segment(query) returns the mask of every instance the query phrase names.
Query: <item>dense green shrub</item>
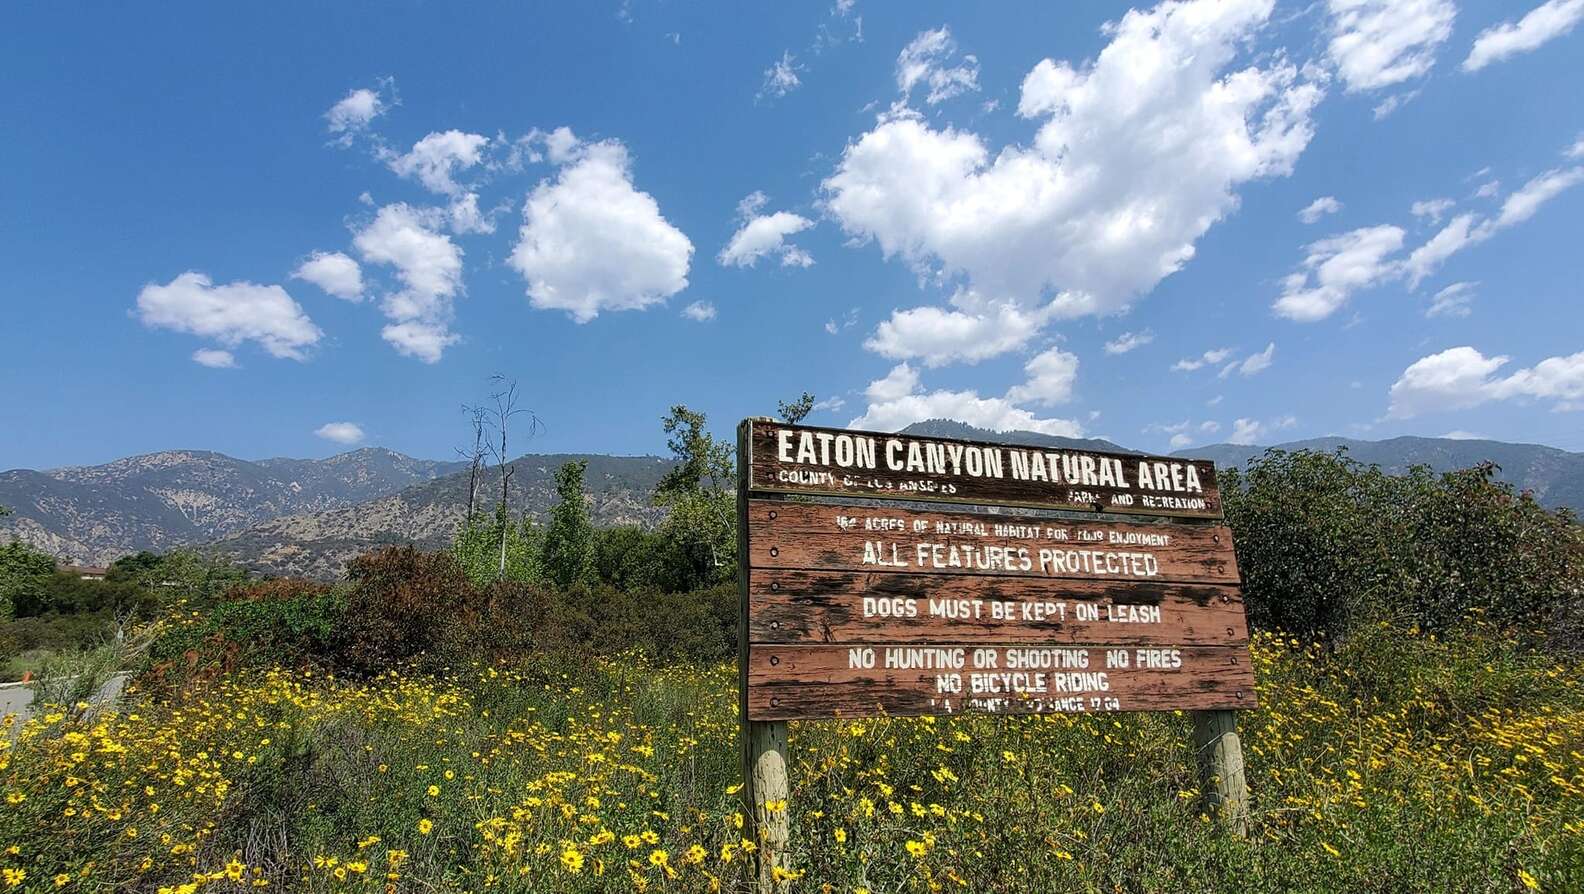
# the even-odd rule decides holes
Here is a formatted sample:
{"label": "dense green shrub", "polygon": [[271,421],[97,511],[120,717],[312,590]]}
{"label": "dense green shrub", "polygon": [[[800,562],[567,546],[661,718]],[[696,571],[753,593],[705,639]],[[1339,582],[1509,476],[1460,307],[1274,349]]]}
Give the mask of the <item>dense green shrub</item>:
{"label": "dense green shrub", "polygon": [[[108,610],[70,615],[49,615],[21,618],[0,624],[0,637],[11,640],[12,654],[37,650],[46,651],[65,651],[85,649],[96,644],[112,633],[115,627],[115,618]],[[0,656],[7,654],[0,647]]]}
{"label": "dense green shrub", "polygon": [[151,643],[140,679],[146,689],[163,692],[184,690],[194,681],[209,680],[240,669],[272,667],[336,667],[346,649],[346,599],[327,586],[311,582],[287,580],[232,590],[238,598],[215,605],[206,611],[182,614],[167,620],[159,636]]}
{"label": "dense green shrub", "polygon": [[[464,522],[453,541],[451,553],[474,586],[484,587],[501,579],[518,582],[538,582],[544,580],[543,555],[544,530],[527,517],[513,521],[502,506],[498,506],[494,514],[477,513]],[[502,558],[504,537],[504,564]]]}
{"label": "dense green shrub", "polygon": [[562,653],[572,657],[634,652],[663,662],[722,660],[735,653],[737,599],[734,585],[676,594],[652,588],[618,589],[605,584],[581,585],[565,590],[506,582],[488,588],[475,628],[464,631],[455,626],[456,642],[472,643],[470,647],[451,646],[449,653],[488,657],[520,656],[532,652]]}
{"label": "dense green shrub", "polygon": [[1492,465],[1437,476],[1422,467],[1396,477],[1338,454],[1271,450],[1245,470],[1223,469],[1221,480],[1228,522],[1234,530],[1251,623],[1260,628],[1334,636],[1382,619],[1430,630],[1450,629],[1474,611],[1499,624],[1555,628],[1584,601],[1584,531],[1567,512],[1551,512],[1494,478]]}
{"label": "dense green shrub", "polygon": [[158,601],[156,594],[131,581],[84,579],[77,574],[64,571],[56,571],[36,581],[36,585],[18,593],[14,605],[15,616],[19,618],[39,617],[49,615],[73,615],[91,613],[108,613],[121,617],[134,616],[150,618],[157,613]]}

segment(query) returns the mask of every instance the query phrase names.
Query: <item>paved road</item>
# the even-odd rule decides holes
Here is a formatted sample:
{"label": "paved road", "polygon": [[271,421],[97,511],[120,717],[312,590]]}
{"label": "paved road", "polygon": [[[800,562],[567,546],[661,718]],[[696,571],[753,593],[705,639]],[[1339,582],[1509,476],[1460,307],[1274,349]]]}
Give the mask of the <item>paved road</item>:
{"label": "paved road", "polygon": [[[33,696],[33,689],[23,683],[0,684],[0,716],[11,713],[18,714],[18,723],[26,720],[30,715],[29,705]],[[99,694],[98,699],[103,700],[117,697],[125,685],[127,674],[116,674],[109,680]]]}

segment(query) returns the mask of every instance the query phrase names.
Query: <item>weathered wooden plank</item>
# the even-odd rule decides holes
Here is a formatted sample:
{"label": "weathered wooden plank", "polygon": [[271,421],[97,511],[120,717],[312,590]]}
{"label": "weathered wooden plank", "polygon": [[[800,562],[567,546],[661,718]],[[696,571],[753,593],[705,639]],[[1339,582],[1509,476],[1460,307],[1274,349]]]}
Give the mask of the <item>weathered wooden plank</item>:
{"label": "weathered wooden plank", "polygon": [[[1118,711],[1245,709],[1257,706],[1248,650],[1243,646],[977,646],[964,644],[921,647],[878,644],[866,646],[782,645],[753,644],[748,651],[748,717],[757,720],[828,719],[887,714],[897,716],[962,713],[1082,713]],[[1126,667],[1117,666],[1117,656],[1126,656]]]}
{"label": "weathered wooden plank", "polygon": [[749,531],[748,555],[750,567],[944,574],[983,574],[1051,578],[1106,580],[1122,583],[1157,581],[1236,584],[1239,580],[1230,530],[1222,526],[1114,523],[1108,520],[1078,521],[958,512],[921,512],[891,507],[878,508],[749,499],[745,516]]}
{"label": "weathered wooden plank", "polygon": [[1222,506],[1213,461],[947,439],[791,425],[769,420],[752,422],[749,448],[750,486],[754,491],[1087,510],[1159,516],[1221,518]]}
{"label": "weathered wooden plank", "polygon": [[[738,632],[739,732],[741,751],[744,834],[757,845],[747,857],[752,867],[751,877],[754,890],[763,894],[784,894],[790,887],[789,813],[784,807],[790,796],[787,746],[788,740],[786,722],[760,720],[749,717],[748,700],[750,685],[747,672],[749,653],[747,634],[749,570],[744,562],[738,562]],[[741,521],[745,518],[748,492],[746,468],[740,459],[748,453],[748,434],[752,423],[746,419],[738,428],[737,545],[738,556],[746,554],[751,530]]]}
{"label": "weathered wooden plank", "polygon": [[1115,642],[1200,645],[1243,644],[1248,640],[1243,598],[1235,586],[1145,582],[1120,585],[1109,582],[951,575],[754,569],[750,572],[747,637],[754,643],[843,643],[866,642],[1055,643]]}

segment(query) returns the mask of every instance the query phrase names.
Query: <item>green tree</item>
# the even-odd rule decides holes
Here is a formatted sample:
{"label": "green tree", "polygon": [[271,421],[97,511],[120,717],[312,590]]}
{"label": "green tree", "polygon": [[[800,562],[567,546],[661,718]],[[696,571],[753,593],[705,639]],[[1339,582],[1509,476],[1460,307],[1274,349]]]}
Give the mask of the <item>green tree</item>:
{"label": "green tree", "polygon": [[548,580],[558,588],[565,590],[577,585],[591,583],[595,576],[594,530],[584,498],[584,479],[587,461],[565,462],[555,473],[557,500],[550,510],[550,518],[544,536],[544,564]]}
{"label": "green tree", "polygon": [[157,595],[161,602],[170,603],[185,599],[194,606],[207,606],[218,602],[229,589],[247,580],[247,573],[242,569],[196,550],[178,549],[162,555],[145,552],[121,558],[112,565],[109,578],[134,584]]}
{"label": "green tree", "polygon": [[783,421],[789,424],[798,424],[809,415],[815,405],[815,396],[811,393],[804,391],[799,398],[790,403],[784,402],[778,402],[778,412]]}
{"label": "green tree", "polygon": [[12,615],[16,605],[29,604],[43,600],[46,586],[55,571],[55,559],[20,540],[12,540],[0,545],[0,619],[9,619]]}
{"label": "green tree", "polygon": [[714,583],[734,575],[736,558],[735,461],[733,446],[716,440],[705,428],[706,415],[677,404],[662,421],[676,464],[655,487],[654,503],[668,511],[660,530],[681,558],[686,570],[678,587],[690,589]]}
{"label": "green tree", "polygon": [[[494,515],[476,514],[464,520],[453,541],[451,553],[472,583],[479,588],[499,580],[527,583],[543,582],[543,529],[536,525],[526,516],[515,522],[509,517],[504,506],[498,503]],[[504,572],[501,563],[501,545],[506,544]]]}

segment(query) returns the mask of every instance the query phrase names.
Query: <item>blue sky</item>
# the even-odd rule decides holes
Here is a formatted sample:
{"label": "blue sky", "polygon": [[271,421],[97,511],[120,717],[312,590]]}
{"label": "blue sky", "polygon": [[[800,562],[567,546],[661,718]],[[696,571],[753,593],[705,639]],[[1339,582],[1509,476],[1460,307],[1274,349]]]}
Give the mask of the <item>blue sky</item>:
{"label": "blue sky", "polygon": [[679,401],[707,412],[718,431],[808,389],[824,401],[810,421],[891,428],[934,415],[981,425],[1099,436],[1147,450],[1340,434],[1367,438],[1456,432],[1584,450],[1584,324],[1579,233],[1584,232],[1584,0],[1516,4],[1357,0],[1161,4],[704,4],[489,4],[8,6],[0,36],[0,287],[4,310],[0,467],[51,467],[168,448],[208,448],[248,458],[324,455],[361,443],[443,458],[466,436],[459,405],[483,398],[493,372],[515,378],[547,429],[529,448],[542,451],[662,452],[659,416]]}

